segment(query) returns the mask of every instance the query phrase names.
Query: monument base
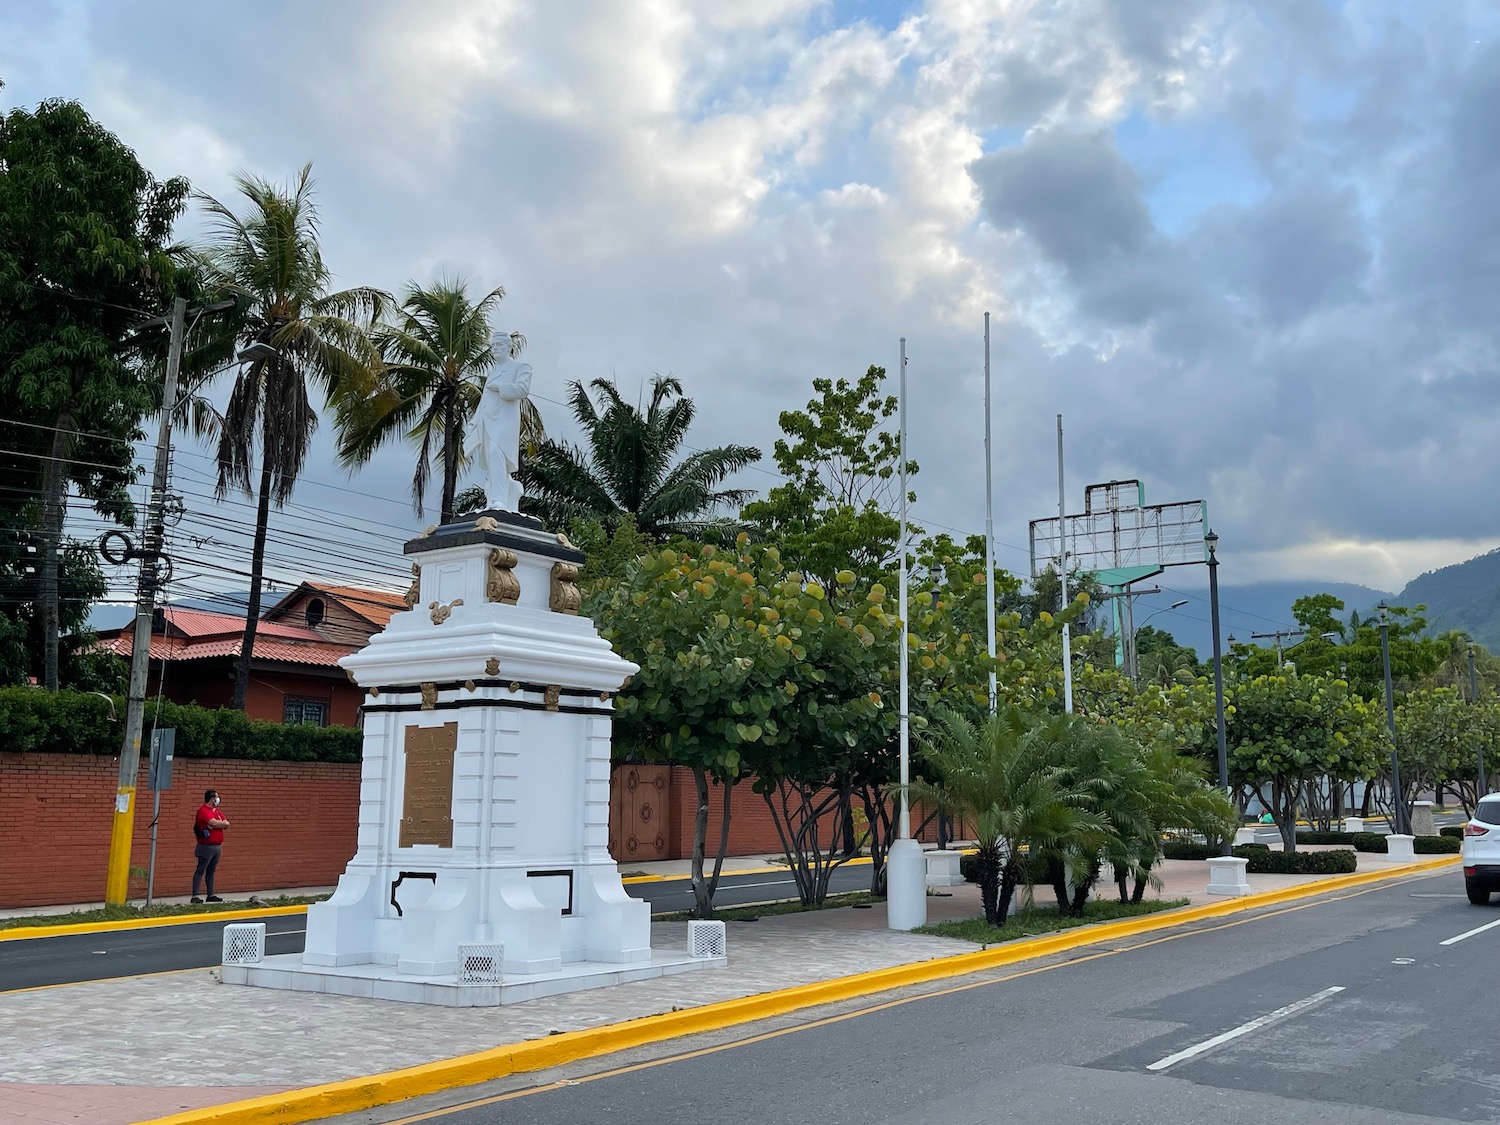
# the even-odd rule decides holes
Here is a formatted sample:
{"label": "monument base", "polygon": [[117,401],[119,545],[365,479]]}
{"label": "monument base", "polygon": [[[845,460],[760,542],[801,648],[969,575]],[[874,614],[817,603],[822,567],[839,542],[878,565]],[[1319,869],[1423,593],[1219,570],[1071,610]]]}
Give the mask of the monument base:
{"label": "monument base", "polygon": [[456,975],[426,976],[398,973],[394,966],[367,964],[340,966],[315,966],[304,964],[300,954],[274,955],[254,964],[222,965],[222,983],[453,1007],[490,1007],[519,1003],[544,997],[727,965],[727,956],[695,958],[684,953],[653,950],[649,962],[614,964],[592,961],[563,964],[559,971],[533,974],[506,974],[499,983],[460,983]]}

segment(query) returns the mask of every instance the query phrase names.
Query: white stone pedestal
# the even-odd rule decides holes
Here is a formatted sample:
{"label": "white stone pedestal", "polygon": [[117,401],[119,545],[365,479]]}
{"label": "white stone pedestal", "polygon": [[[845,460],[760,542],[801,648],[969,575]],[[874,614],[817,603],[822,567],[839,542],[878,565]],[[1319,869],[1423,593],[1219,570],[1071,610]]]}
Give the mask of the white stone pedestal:
{"label": "white stone pedestal", "polygon": [[[352,679],[366,689],[357,849],[331,898],[308,909],[305,953],[225,975],[224,981],[444,1004],[492,1004],[725,962],[651,950],[649,905],[626,894],[607,843],[613,695],[638,667],[615,654],[588,619],[578,616],[577,572],[584,556],[529,516],[490,511],[474,519],[437,528],[404,547],[417,566],[408,612],[400,613],[365,648],[341,661]],[[459,944],[492,943],[503,946],[500,984],[458,984]]]}
{"label": "white stone pedestal", "polygon": [[1412,835],[1398,834],[1393,834],[1386,837],[1388,846],[1387,853],[1390,861],[1399,862],[1414,862],[1415,858],[1414,848]]}
{"label": "white stone pedestal", "polygon": [[908,931],[925,924],[927,912],[926,891],[926,867],[922,848],[915,839],[905,838],[894,841],[890,847],[887,859],[887,899],[888,929]]}
{"label": "white stone pedestal", "polygon": [[960,869],[961,853],[949,850],[935,850],[925,852],[926,887],[944,887],[962,885],[965,881]]}
{"label": "white stone pedestal", "polygon": [[1364,819],[1357,816],[1345,817],[1344,824],[1344,831],[1352,833],[1358,833],[1366,831]]}
{"label": "white stone pedestal", "polygon": [[1234,845],[1237,846],[1244,844],[1256,842],[1257,836],[1257,829],[1253,826],[1242,826],[1236,830]]}
{"label": "white stone pedestal", "polygon": [[1211,895],[1236,896],[1248,895],[1250,891],[1245,872],[1249,860],[1239,857],[1213,857],[1206,860],[1210,875],[1207,893]]}
{"label": "white stone pedestal", "polygon": [[1429,801],[1415,801],[1412,808],[1410,828],[1412,836],[1437,835],[1437,830],[1435,824],[1433,809],[1433,803]]}

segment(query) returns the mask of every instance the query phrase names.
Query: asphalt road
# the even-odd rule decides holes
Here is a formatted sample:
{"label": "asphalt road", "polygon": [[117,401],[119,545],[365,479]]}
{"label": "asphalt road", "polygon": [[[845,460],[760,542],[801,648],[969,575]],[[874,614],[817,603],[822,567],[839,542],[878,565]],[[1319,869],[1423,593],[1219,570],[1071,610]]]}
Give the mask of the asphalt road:
{"label": "asphalt road", "polygon": [[1494,967],[1500,957],[1500,909],[1469,906],[1456,869],[1441,874],[1156,935],[915,992],[870,998],[854,1006],[691,1039],[636,1052],[342,1118],[346,1125],[421,1119],[456,1125],[775,1121],[816,1125],[959,1125],[984,1122],[1068,1123],[1322,1122],[1343,1125],[1500,1120],[1500,1005],[1495,1004]]}
{"label": "asphalt road", "polygon": [[[221,962],[223,921],[208,920],[169,926],[0,942],[0,993],[17,989],[215,966]],[[777,871],[722,877],[715,900],[718,907],[796,898],[796,888],[790,874]],[[690,909],[693,897],[687,879],[627,884],[628,892],[651,903],[653,914]],[[303,914],[267,917],[267,954],[296,953],[303,949],[306,920]],[[834,893],[869,889],[870,867],[865,863],[838,869],[829,886]]]}

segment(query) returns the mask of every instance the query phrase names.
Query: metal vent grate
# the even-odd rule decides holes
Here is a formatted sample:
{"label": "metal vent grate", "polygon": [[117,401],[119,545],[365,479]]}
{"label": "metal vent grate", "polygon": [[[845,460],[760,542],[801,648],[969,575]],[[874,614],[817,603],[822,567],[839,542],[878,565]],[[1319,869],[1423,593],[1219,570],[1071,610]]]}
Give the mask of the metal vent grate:
{"label": "metal vent grate", "polygon": [[263,960],[265,947],[266,923],[232,923],[224,926],[221,964],[228,965],[255,964]]}
{"label": "metal vent grate", "polygon": [[479,942],[475,943],[460,943],[458,947],[458,983],[499,983],[502,978],[502,968],[504,956],[504,944],[496,942]]}
{"label": "metal vent grate", "polygon": [[688,946],[689,956],[695,958],[712,958],[725,957],[727,953],[727,943],[726,924],[721,921],[689,921]]}

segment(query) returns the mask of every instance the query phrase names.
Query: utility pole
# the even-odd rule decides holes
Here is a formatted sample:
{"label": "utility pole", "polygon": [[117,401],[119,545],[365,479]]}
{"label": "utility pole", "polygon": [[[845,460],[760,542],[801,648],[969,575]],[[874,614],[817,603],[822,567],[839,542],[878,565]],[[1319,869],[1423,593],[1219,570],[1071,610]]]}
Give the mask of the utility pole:
{"label": "utility pole", "polygon": [[1267,639],[1274,639],[1277,653],[1277,669],[1280,670],[1283,664],[1283,639],[1302,636],[1305,630],[1295,629],[1261,633],[1251,633],[1252,640]]}
{"label": "utility pole", "polygon": [[[1134,599],[1143,596],[1163,593],[1161,587],[1156,586],[1135,591],[1128,586],[1121,589],[1107,591],[1100,595],[1101,600],[1124,599],[1124,611],[1118,616],[1120,653],[1122,669],[1133,685],[1138,682],[1138,655],[1135,645],[1135,629],[1133,615]],[[1179,606],[1186,603],[1178,602]]]}
{"label": "utility pole", "polygon": [[157,588],[159,562],[164,536],[164,507],[187,302],[179,297],[174,300],[170,317],[170,338],[152,488],[148,503],[147,525],[140,561],[125,727],[119,758],[119,769],[106,888],[106,902],[110,905],[124,905],[128,896],[130,861],[147,677],[150,657],[149,649]]}
{"label": "utility pole", "polygon": [[986,556],[986,623],[987,653],[992,663],[988,678],[990,714],[997,713],[997,676],[993,663],[996,657],[996,614],[994,581],[995,559],[993,523],[992,480],[991,406],[990,327],[990,312],[984,313],[985,461],[986,480],[985,491],[986,514],[985,521]]}

